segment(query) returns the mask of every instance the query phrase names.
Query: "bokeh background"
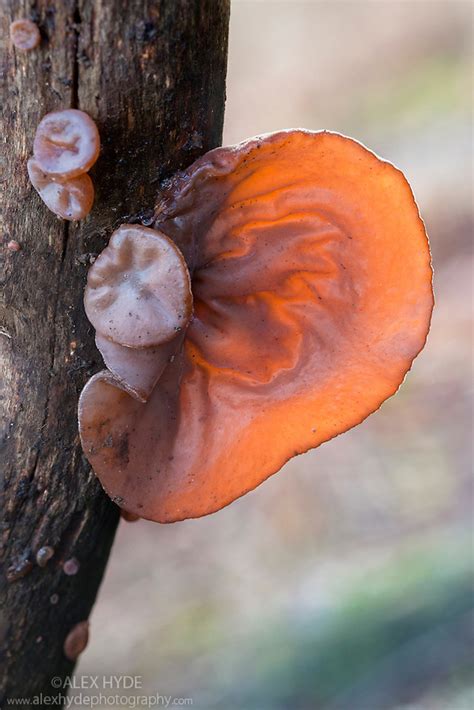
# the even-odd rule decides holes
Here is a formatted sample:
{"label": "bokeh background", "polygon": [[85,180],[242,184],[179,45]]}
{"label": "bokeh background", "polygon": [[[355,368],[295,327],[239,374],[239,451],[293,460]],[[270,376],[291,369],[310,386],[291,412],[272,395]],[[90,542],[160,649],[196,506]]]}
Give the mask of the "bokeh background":
{"label": "bokeh background", "polygon": [[206,518],[165,526],[147,523],[121,524],[108,569],[91,621],[91,641],[79,664],[78,674],[140,674],[144,692],[192,699],[193,708],[232,710],[380,710],[384,708],[461,710],[474,708],[472,665],[472,358],[472,4],[468,2],[316,1],[233,0],[224,143],[286,127],[327,128],[351,135],[404,170],[413,188],[431,239],[437,302],[430,337],[400,392],[358,428],[293,461],[258,489],[221,512]]}

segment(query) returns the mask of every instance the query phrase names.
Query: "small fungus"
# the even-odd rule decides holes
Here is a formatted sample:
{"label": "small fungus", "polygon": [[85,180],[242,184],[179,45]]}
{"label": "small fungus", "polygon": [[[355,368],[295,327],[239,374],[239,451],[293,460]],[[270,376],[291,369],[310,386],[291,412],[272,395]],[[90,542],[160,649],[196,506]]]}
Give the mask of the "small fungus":
{"label": "small fungus", "polygon": [[100,140],[97,126],[87,113],[76,109],[66,109],[61,111],[51,112],[44,116],[38,126],[34,141],[33,150],[39,169],[45,173],[61,182],[84,174],[92,167],[98,158],[100,147]]}
{"label": "small fungus", "polygon": [[62,218],[69,221],[81,220],[91,211],[94,200],[94,188],[91,178],[86,173],[59,183],[41,170],[35,158],[30,158],[27,164],[28,173],[31,183],[45,204],[53,213]]}
{"label": "small fungus", "polygon": [[87,646],[89,638],[89,621],[82,621],[75,625],[66,637],[63,648],[64,654],[70,661],[76,661],[77,659]]}
{"label": "small fungus", "polygon": [[74,556],[64,562],[63,567],[63,572],[68,576],[73,576],[77,574],[79,570],[80,566],[78,561]]}
{"label": "small fungus", "polygon": [[41,37],[38,27],[35,23],[28,19],[20,19],[10,23],[10,38],[14,46],[19,50],[28,51],[34,49],[39,45]]}
{"label": "small fungus", "polygon": [[50,601],[51,605],[55,605],[58,603],[59,599],[59,595],[56,593],[55,593],[50,596]]}
{"label": "small fungus", "polygon": [[89,271],[84,300],[86,313],[90,321],[101,335],[116,344],[130,348],[147,348],[172,340],[179,329],[188,323],[192,310],[192,297],[189,273],[183,257],[171,240],[159,232],[139,225],[124,225],[113,234],[107,247],[97,259]]}
{"label": "small fungus", "polygon": [[45,567],[50,559],[54,556],[54,549],[50,546],[43,546],[37,551],[36,556],[36,562],[39,567]]}
{"label": "small fungus", "polygon": [[7,249],[10,251],[17,252],[21,250],[21,245],[15,240],[10,240],[7,244]]}
{"label": "small fungus", "polygon": [[22,558],[15,564],[10,566],[7,570],[6,577],[8,582],[11,583],[16,581],[22,578],[28,574],[32,570],[33,566],[32,562],[26,558]]}
{"label": "small fungus", "polygon": [[[277,472],[289,458],[315,447],[358,424],[396,392],[426,340],[433,304],[431,263],[427,237],[411,189],[402,173],[355,141],[335,133],[288,130],[251,139],[236,146],[214,149],[169,181],[158,196],[153,232],[136,226],[120,228],[90,271],[85,297],[86,313],[97,330],[97,341],[108,368],[93,376],[82,392],[79,405],[79,427],[84,452],[109,496],[130,513],[161,523],[214,513]],[[187,273],[176,249],[181,250],[192,278],[193,319]]]}
{"label": "small fungus", "polygon": [[34,141],[34,156],[28,161],[27,168],[31,183],[50,210],[59,217],[70,221],[83,219],[92,209],[94,198],[94,187],[91,179],[86,173],[96,161],[100,150],[100,141],[97,128],[93,120],[83,112],[73,108],[47,114],[43,119],[37,129]]}

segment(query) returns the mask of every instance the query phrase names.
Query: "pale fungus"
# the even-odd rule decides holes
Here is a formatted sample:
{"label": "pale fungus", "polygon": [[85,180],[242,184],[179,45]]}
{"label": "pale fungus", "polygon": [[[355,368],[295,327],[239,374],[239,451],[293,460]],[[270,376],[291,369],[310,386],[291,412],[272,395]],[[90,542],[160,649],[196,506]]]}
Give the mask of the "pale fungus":
{"label": "pale fungus", "polygon": [[28,173],[31,183],[49,209],[58,216],[69,221],[82,220],[90,211],[94,201],[94,188],[91,178],[86,174],[61,182],[57,182],[41,170],[35,158],[30,158],[27,164]]}
{"label": "pale fungus", "polygon": [[39,45],[41,39],[38,27],[35,23],[28,19],[20,19],[10,23],[10,38],[15,48],[24,51],[29,51],[35,48]]}
{"label": "pale fungus", "polygon": [[46,114],[38,126],[34,140],[33,151],[39,167],[43,172],[56,179],[62,181],[81,175],[89,171],[98,158],[100,147],[100,140],[97,126],[87,113],[76,109],[66,109]]}
{"label": "pale fungus", "polygon": [[42,120],[37,129],[34,141],[34,156],[26,163],[31,183],[47,206],[57,216],[70,221],[81,220],[89,214],[94,201],[94,189],[92,181],[87,172],[97,160],[100,148],[100,141],[98,131],[94,121],[84,112],[73,108],[47,114]]}

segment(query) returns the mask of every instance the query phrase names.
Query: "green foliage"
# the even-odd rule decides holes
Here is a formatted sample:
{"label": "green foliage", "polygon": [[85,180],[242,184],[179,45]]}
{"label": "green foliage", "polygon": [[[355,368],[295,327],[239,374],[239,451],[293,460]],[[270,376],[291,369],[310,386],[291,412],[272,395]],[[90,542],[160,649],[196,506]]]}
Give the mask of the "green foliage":
{"label": "green foliage", "polygon": [[421,694],[439,686],[454,692],[465,688],[470,681],[470,666],[472,650],[472,634],[469,622],[473,604],[470,547],[440,558],[439,553],[413,555],[369,576],[331,611],[294,624],[278,623],[270,630],[259,630],[258,637],[262,639],[249,662],[242,661],[233,683],[234,691],[224,706],[249,710],[381,710],[415,699]]}

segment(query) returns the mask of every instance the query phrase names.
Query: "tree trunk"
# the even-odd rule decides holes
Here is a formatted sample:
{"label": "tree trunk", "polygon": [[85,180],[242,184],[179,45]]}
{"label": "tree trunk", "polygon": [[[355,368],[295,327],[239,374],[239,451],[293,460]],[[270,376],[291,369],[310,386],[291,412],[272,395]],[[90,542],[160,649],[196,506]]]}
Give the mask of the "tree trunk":
{"label": "tree trunk", "polygon": [[[64,691],[51,687],[51,677],[67,678],[75,665],[64,656],[64,641],[73,626],[88,618],[102,577],[118,521],[118,509],[107,499],[82,453],[78,437],[76,410],[78,395],[87,379],[102,366],[81,301],[89,260],[104,248],[113,229],[124,222],[149,220],[159,182],[192,162],[198,155],[220,144],[224,106],[229,0],[41,0],[29,3],[18,0],[1,0],[1,34],[2,120],[0,253],[2,260],[2,303],[0,307],[0,389],[3,431],[1,456],[3,476],[0,540],[0,706],[12,697],[32,698],[40,693],[53,697]],[[97,192],[92,214],[81,223],[64,223],[51,214],[28,182],[26,167],[37,123],[45,113],[70,106],[87,111],[98,124],[102,143],[101,155],[91,174]],[[9,22],[28,16],[40,25],[42,44],[31,52],[14,51],[7,38]],[[47,546],[55,550],[46,566],[37,565],[38,551]],[[75,575],[73,563],[63,564],[74,557],[80,565]]]}

